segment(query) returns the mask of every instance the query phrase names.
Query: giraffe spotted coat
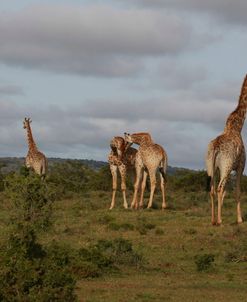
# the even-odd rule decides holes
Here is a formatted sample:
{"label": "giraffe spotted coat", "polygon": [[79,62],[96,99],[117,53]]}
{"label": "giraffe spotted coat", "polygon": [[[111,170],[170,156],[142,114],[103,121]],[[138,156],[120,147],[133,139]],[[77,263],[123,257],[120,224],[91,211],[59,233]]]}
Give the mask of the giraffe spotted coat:
{"label": "giraffe spotted coat", "polygon": [[[165,195],[167,179],[166,180],[167,159],[167,155],[163,147],[159,145],[154,143],[149,133],[142,132],[140,133],[129,134],[125,133],[125,140],[129,143],[134,143],[140,145],[138,152],[136,162],[136,179],[134,189],[134,193],[133,200],[131,206],[133,208],[143,207],[143,200],[146,183],[147,175],[149,174],[151,186],[150,198],[149,199],[148,208],[152,208],[153,197],[156,185],[156,173],[159,168],[161,182],[162,200],[162,209],[166,208],[166,204]],[[142,179],[140,201],[138,206],[138,192],[140,185]]]}
{"label": "giraffe spotted coat", "polygon": [[117,171],[119,171],[121,178],[121,188],[123,196],[124,203],[124,207],[128,209],[128,204],[126,198],[126,178],[127,170],[133,169],[135,165],[137,150],[129,146],[122,137],[116,136],[111,140],[110,144],[111,150],[109,154],[108,159],[112,176],[112,199],[110,207],[111,210],[115,205],[115,198],[117,187]]}
{"label": "giraffe spotted coat", "polygon": [[[222,222],[221,213],[224,197],[226,192],[225,190],[225,186],[230,175],[231,171],[236,171],[236,191],[237,213],[237,222],[240,223],[242,222],[240,203],[240,184],[245,165],[246,155],[241,133],[244,123],[246,115],[247,103],[247,76],[246,76],[243,83],[237,107],[228,117],[223,133],[210,142],[208,146],[208,150],[206,156],[206,163],[207,171],[210,181],[211,214],[211,221],[213,225],[220,225]],[[214,199],[216,192],[215,175],[218,170],[220,175],[220,180],[217,187],[218,208],[217,217],[217,222],[215,218]]]}
{"label": "giraffe spotted coat", "polygon": [[47,172],[47,160],[44,154],[38,150],[33,138],[31,127],[30,125],[32,121],[28,118],[25,118],[23,124],[23,128],[27,130],[27,131],[28,153],[25,159],[25,164],[27,168],[29,168],[33,169],[35,173],[36,173],[44,178]]}

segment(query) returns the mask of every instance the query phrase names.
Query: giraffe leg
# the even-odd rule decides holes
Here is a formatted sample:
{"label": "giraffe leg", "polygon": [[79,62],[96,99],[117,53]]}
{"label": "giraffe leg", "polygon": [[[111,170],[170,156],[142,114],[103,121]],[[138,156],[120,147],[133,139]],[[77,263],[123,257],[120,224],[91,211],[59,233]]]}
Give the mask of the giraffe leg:
{"label": "giraffe leg", "polygon": [[162,174],[163,173],[160,173],[160,183],[162,195],[162,209],[165,209],[167,207],[166,202],[166,196],[165,198],[166,188],[167,183],[166,178],[165,180]]}
{"label": "giraffe leg", "polygon": [[146,185],[147,177],[148,173],[144,170],[142,183],[141,186],[141,193],[139,207],[142,208],[143,208],[143,206],[144,194]]}
{"label": "giraffe leg", "polygon": [[150,196],[148,206],[147,208],[151,208],[152,206],[153,198],[156,185],[156,173],[154,172],[157,172],[152,170],[150,171],[149,169],[149,173],[151,186]]}
{"label": "giraffe leg", "polygon": [[236,194],[237,210],[237,223],[241,223],[243,222],[241,212],[240,200],[241,190],[241,185],[242,171],[237,171],[236,186]]}
{"label": "giraffe leg", "polygon": [[126,210],[128,207],[128,205],[126,197],[126,167],[123,163],[123,165],[119,166],[119,170],[121,177],[121,188],[123,196],[124,203],[123,205]]}
{"label": "giraffe leg", "polygon": [[215,190],[213,182],[211,185],[210,195],[211,203],[211,219],[212,225],[215,225],[216,224],[215,217],[215,209],[214,202]]}
{"label": "giraffe leg", "polygon": [[143,168],[142,167],[138,165],[136,168],[136,178],[134,188],[134,192],[133,199],[131,204],[131,208],[133,208],[137,209],[138,205],[138,199],[137,201],[138,196],[138,192],[140,184],[142,173]]}
{"label": "giraffe leg", "polygon": [[217,225],[221,225],[222,221],[221,217],[221,213],[223,202],[223,201],[225,194],[225,186],[227,179],[226,177],[222,179],[219,184],[217,192],[218,198],[218,212],[217,221]]}
{"label": "giraffe leg", "polygon": [[115,165],[110,165],[110,168],[112,176],[112,199],[110,207],[110,210],[114,208],[115,204],[115,198],[117,187],[117,166]]}

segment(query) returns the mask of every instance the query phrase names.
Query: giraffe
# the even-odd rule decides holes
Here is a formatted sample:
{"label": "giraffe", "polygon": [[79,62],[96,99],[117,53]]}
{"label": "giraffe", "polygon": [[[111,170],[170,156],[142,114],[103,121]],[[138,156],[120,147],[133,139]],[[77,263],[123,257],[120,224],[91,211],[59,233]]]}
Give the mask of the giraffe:
{"label": "giraffe", "polygon": [[27,155],[25,159],[25,164],[27,168],[32,168],[34,171],[36,173],[42,177],[43,180],[45,176],[47,171],[47,160],[44,154],[39,151],[34,141],[30,124],[32,122],[30,118],[25,118],[23,122],[23,128],[27,130],[27,133],[28,151]]}
{"label": "giraffe", "polygon": [[130,147],[128,143],[125,142],[124,138],[118,136],[114,136],[110,143],[111,150],[109,154],[108,159],[112,176],[112,199],[110,207],[110,210],[114,208],[115,204],[115,198],[117,187],[117,171],[118,169],[121,177],[121,188],[123,196],[124,204],[124,208],[128,209],[128,204],[126,198],[126,175],[127,169],[134,168],[137,151],[135,148]]}
{"label": "giraffe", "polygon": [[[206,163],[208,179],[210,186],[211,212],[211,221],[213,225],[221,225],[222,221],[221,214],[222,207],[225,194],[225,186],[232,170],[236,172],[236,192],[237,214],[237,222],[242,223],[241,209],[240,204],[240,184],[245,165],[246,156],[245,153],[245,149],[242,138],[241,133],[244,123],[246,115],[247,103],[247,76],[246,74],[242,87],[237,107],[229,116],[226,122],[223,133],[209,143],[206,158]],[[216,194],[215,186],[216,187],[215,175],[217,170],[219,170],[220,178],[217,188],[218,209],[217,214],[217,221],[216,223],[215,216],[214,198]]]}
{"label": "giraffe", "polygon": [[166,177],[167,161],[167,155],[164,149],[159,145],[154,143],[149,133],[137,133],[131,134],[125,133],[125,138],[126,142],[138,144],[140,146],[138,152],[136,162],[136,179],[134,187],[134,194],[132,203],[130,208],[138,208],[138,202],[137,197],[141,179],[142,177],[141,192],[140,201],[139,205],[141,209],[143,206],[143,199],[147,176],[149,174],[151,186],[150,196],[147,209],[152,207],[153,197],[156,185],[156,174],[158,167],[159,169],[161,182],[162,202],[162,209],[166,208],[166,203],[165,194],[167,181]]}

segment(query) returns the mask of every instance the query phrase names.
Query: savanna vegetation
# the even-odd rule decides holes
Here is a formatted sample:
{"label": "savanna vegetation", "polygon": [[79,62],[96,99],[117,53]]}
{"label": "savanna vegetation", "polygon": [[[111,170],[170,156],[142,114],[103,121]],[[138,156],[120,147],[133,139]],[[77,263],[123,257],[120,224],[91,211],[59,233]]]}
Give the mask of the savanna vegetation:
{"label": "savanna vegetation", "polygon": [[[22,167],[18,172],[0,173],[0,301],[85,301],[89,302],[112,301],[245,301],[247,284],[247,224],[236,225],[236,206],[234,200],[234,175],[230,181],[223,209],[223,226],[215,227],[210,225],[210,206],[206,190],[206,175],[204,171],[194,171],[179,169],[167,177],[169,182],[167,195],[168,209],[161,211],[161,197],[157,186],[153,209],[136,211],[123,209],[121,191],[117,196],[117,207],[109,212],[111,196],[111,176],[107,165],[95,170],[75,160],[53,164],[45,183]],[[243,218],[247,220],[247,176],[242,180],[242,204]],[[128,201],[132,198],[133,180],[130,176],[128,182]],[[145,201],[149,198],[148,185]]]}

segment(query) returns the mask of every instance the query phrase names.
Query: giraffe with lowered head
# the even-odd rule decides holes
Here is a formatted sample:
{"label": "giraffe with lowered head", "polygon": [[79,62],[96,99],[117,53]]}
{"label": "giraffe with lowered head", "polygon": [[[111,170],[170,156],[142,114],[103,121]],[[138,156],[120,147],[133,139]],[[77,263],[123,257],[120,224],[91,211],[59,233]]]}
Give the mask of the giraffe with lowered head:
{"label": "giraffe with lowered head", "polygon": [[[221,211],[225,194],[225,186],[232,170],[236,172],[236,192],[237,214],[237,222],[242,223],[241,209],[240,204],[240,197],[241,187],[240,189],[241,178],[244,170],[246,157],[245,150],[241,134],[246,115],[247,103],[247,76],[246,74],[242,87],[237,107],[228,117],[223,133],[209,143],[206,158],[206,164],[210,185],[211,211],[211,221],[213,225],[221,225],[222,221],[221,215]],[[214,198],[216,194],[216,190],[215,175],[217,170],[219,170],[220,178],[217,188],[218,209],[217,216],[217,222],[215,216]]]}
{"label": "giraffe with lowered head", "polygon": [[134,168],[135,164],[136,157],[137,151],[135,148],[130,147],[128,143],[125,142],[124,138],[118,136],[114,136],[110,143],[111,150],[109,154],[108,159],[112,176],[112,199],[110,209],[113,209],[115,205],[115,198],[117,187],[117,171],[118,169],[121,177],[121,188],[123,196],[124,204],[124,208],[128,209],[128,205],[126,197],[126,175],[127,169]]}
{"label": "giraffe with lowered head", "polygon": [[162,209],[166,208],[166,202],[165,195],[167,179],[166,180],[167,159],[167,155],[163,147],[159,145],[154,143],[149,133],[137,133],[131,134],[125,133],[125,138],[126,142],[138,144],[140,146],[138,152],[136,162],[136,179],[134,187],[134,193],[133,200],[131,206],[133,208],[138,208],[138,192],[140,184],[142,178],[141,193],[139,207],[143,208],[143,199],[147,176],[149,174],[151,186],[150,199],[149,197],[148,208],[152,207],[153,198],[156,185],[156,173],[159,168],[161,182],[162,202]]}
{"label": "giraffe with lowered head", "polygon": [[47,160],[45,156],[42,152],[39,151],[33,138],[32,132],[30,124],[32,122],[30,118],[25,118],[23,122],[23,128],[27,130],[27,131],[28,153],[25,159],[25,164],[27,168],[31,168],[35,171],[34,172],[41,176],[43,178],[44,178],[47,172]]}

